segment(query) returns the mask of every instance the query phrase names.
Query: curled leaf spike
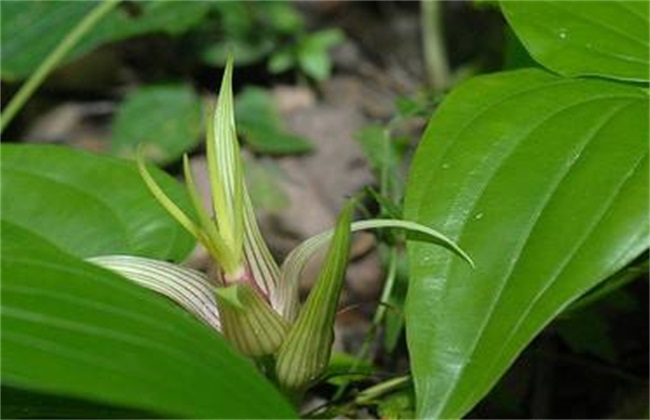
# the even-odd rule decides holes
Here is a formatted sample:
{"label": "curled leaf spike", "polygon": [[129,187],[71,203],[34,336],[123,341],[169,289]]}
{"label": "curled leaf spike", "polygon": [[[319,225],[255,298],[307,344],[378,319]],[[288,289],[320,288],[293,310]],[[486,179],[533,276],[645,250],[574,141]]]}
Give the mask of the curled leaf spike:
{"label": "curled leaf spike", "polygon": [[281,347],[277,357],[276,374],[281,387],[290,393],[300,393],[324,371],[329,361],[334,335],[334,324],[335,316],[347,266],[350,247],[350,228],[352,211],[354,207],[354,202],[349,202],[339,216],[334,234],[317,281],[295,323]]}

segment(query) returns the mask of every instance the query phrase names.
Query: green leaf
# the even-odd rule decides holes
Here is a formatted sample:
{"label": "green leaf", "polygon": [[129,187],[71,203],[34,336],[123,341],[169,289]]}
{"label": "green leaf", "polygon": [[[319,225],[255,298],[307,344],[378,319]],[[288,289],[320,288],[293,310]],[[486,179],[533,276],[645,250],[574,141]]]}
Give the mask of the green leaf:
{"label": "green leaf", "polygon": [[[4,199],[2,203],[2,218],[47,239],[65,251],[79,257],[86,257],[110,254],[131,254],[166,260],[181,261],[192,249],[195,242],[164,210],[151,196],[133,163],[107,157],[99,156],[63,147],[11,145],[4,144],[1,148],[1,183]],[[185,192],[182,187],[160,171],[154,171],[155,176],[179,205],[187,209],[191,208]]]}
{"label": "green leaf", "polygon": [[318,81],[322,81],[326,79],[330,76],[332,64],[328,50],[332,47],[344,41],[344,33],[338,29],[324,30],[308,35],[299,42],[297,51],[298,61],[302,70],[309,76]]}
{"label": "green leaf", "polygon": [[167,86],[148,86],[137,90],[131,94],[120,104],[112,126],[111,147],[112,153],[120,156],[133,157],[140,145],[145,156],[149,159],[161,164],[169,163],[181,157],[183,153],[193,148],[198,142],[200,138],[202,113],[200,100],[189,85],[169,85]]}
{"label": "green leaf", "polygon": [[646,3],[637,1],[574,1],[546,0],[544,1],[501,1],[501,7],[508,22],[529,52],[542,65],[565,76],[592,75],[635,81],[648,81],[650,41],[649,11]]}
{"label": "green leaf", "polygon": [[264,89],[256,87],[248,87],[238,95],[235,105],[235,112],[237,116],[239,130],[243,135],[247,145],[256,152],[265,154],[278,155],[304,153],[313,150],[311,142],[306,138],[289,133],[285,128],[272,96]]}
{"label": "green leaf", "polygon": [[292,68],[295,64],[295,53],[293,47],[285,47],[279,49],[271,55],[267,67],[268,71],[275,74],[284,72]]}
{"label": "green leaf", "polygon": [[2,223],[2,358],[2,381],[4,386],[83,399],[94,402],[135,408],[168,416],[194,418],[232,418],[291,417],[296,415],[273,387],[254,368],[249,362],[237,354],[219,335],[167,300],[108,271],[70,256],[30,232],[9,223]]}
{"label": "green leaf", "polygon": [[453,91],[435,114],[416,153],[407,190],[405,217],[440,229],[471,255],[477,265],[475,270],[441,249],[422,243],[409,243],[410,281],[406,307],[407,335],[416,390],[418,417],[457,418],[467,413],[489,390],[533,337],[570,303],[628,263],[648,246],[648,99],[644,90],[604,81],[559,78],[539,70],[522,70],[475,78]]}
{"label": "green leaf", "polygon": [[[42,1],[2,2],[1,30],[2,50],[0,57],[2,80],[14,80],[24,78],[31,74],[47,55],[75,25],[84,16],[95,6],[94,2]],[[128,7],[122,7],[112,11],[85,36],[64,61],[69,61],[86,53],[107,42],[120,40],[147,33],[156,32],[175,34],[181,33],[202,19],[208,11],[209,2],[143,1],[130,3]]]}
{"label": "green leaf", "polygon": [[623,269],[615,273],[606,280],[576,301],[567,309],[569,313],[580,310],[604,299],[620,292],[622,287],[637,279],[647,278],[650,270],[647,252],[644,257],[640,257],[636,263],[634,261]]}
{"label": "green leaf", "polygon": [[534,67],[540,67],[538,63],[533,59],[514,32],[509,26],[504,26],[504,32],[505,42],[504,49],[503,70],[511,70]]}

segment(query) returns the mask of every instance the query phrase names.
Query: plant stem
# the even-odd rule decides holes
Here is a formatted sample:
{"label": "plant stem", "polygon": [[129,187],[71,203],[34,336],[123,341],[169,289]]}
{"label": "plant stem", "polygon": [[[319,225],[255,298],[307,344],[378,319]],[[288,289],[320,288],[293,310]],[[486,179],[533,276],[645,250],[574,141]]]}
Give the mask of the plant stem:
{"label": "plant stem", "polygon": [[386,304],[392,294],[396,278],[397,270],[397,249],[392,246],[390,253],[387,276],[380,300],[380,304],[377,309],[373,317],[372,324],[369,332],[363,342],[360,350],[357,356],[357,360],[351,370],[355,371],[359,363],[367,360],[369,354],[370,346],[375,339],[377,331],[383,321],[386,311]]}
{"label": "plant stem", "polygon": [[423,53],[428,81],[432,89],[435,93],[439,93],[448,87],[449,81],[449,67],[446,55],[443,33],[443,25],[441,14],[442,1],[438,0],[421,0],[421,19],[422,35]]}
{"label": "plant stem", "polygon": [[97,6],[81,20],[73,30],[68,33],[65,37],[58,45],[40,65],[37,69],[21,87],[11,100],[4,111],[0,116],[0,134],[22,108],[35,91],[52,71],[63,59],[66,55],[78,42],[98,21],[118,4],[120,0],[105,0]]}
{"label": "plant stem", "polygon": [[411,379],[411,375],[404,375],[382,382],[363,391],[355,398],[355,403],[362,405],[368,404],[386,394],[407,386]]}

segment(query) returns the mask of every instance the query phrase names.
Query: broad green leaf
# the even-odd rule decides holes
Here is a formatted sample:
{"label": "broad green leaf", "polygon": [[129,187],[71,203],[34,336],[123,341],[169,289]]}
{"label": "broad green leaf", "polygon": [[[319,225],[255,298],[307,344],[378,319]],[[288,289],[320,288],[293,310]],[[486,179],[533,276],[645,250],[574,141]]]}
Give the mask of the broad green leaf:
{"label": "broad green leaf", "polygon": [[649,12],[647,3],[642,1],[577,1],[546,0],[542,1],[501,1],[501,7],[508,22],[531,55],[542,65],[565,76],[592,75],[635,81],[648,81],[650,54],[650,35]]}
{"label": "broad green leaf", "polygon": [[521,70],[476,78],[453,90],[434,116],[417,151],[410,176],[405,205],[405,217],[443,231],[475,260],[475,270],[445,251],[423,243],[409,243],[410,279],[406,310],[407,336],[416,388],[418,417],[455,418],[462,416],[485,395],[534,336],[573,301],[624,266],[648,246],[648,96],[643,90],[606,81],[559,78],[540,70]]}
{"label": "broad green leaf", "polygon": [[285,128],[272,96],[265,89],[254,87],[248,87],[238,96],[235,105],[235,112],[237,116],[237,122],[239,129],[247,145],[256,152],[274,155],[301,153],[310,151],[313,147],[308,139],[289,133]]}
{"label": "broad green leaf", "polygon": [[[95,6],[95,2],[71,1],[52,1],[35,0],[27,2],[17,1],[1,2],[1,39],[2,43],[1,66],[3,80],[14,80],[24,78],[31,74],[47,55],[76,24],[86,14]],[[67,57],[67,61],[80,56],[107,42],[120,40],[147,33],[156,32],[175,34],[182,32],[201,20],[209,9],[209,2],[147,1],[138,1],[116,9],[98,23],[80,42]]]}
{"label": "broad green leaf", "polygon": [[176,160],[198,143],[202,131],[201,120],[201,102],[190,86],[182,85],[168,85],[166,86],[149,86],[141,88],[129,95],[120,105],[112,125],[111,148],[113,153],[120,156],[132,157],[140,145],[145,156],[153,161],[164,164]]}
{"label": "broad green leaf", "polygon": [[94,402],[135,408],[168,416],[191,418],[277,418],[293,416],[292,410],[270,383],[265,380],[248,361],[237,354],[217,333],[165,299],[115,274],[65,253],[30,232],[10,223],[2,223],[2,274],[2,383],[15,388],[79,398]]}
{"label": "broad green leaf", "polygon": [[[164,210],[151,196],[133,163],[56,146],[5,145],[1,147],[2,218],[44,237],[65,251],[79,257],[86,257],[110,254],[127,254],[144,256],[166,260],[181,261],[192,249],[195,242]],[[161,172],[152,170],[158,180],[181,207],[190,208],[188,199],[183,188]]]}

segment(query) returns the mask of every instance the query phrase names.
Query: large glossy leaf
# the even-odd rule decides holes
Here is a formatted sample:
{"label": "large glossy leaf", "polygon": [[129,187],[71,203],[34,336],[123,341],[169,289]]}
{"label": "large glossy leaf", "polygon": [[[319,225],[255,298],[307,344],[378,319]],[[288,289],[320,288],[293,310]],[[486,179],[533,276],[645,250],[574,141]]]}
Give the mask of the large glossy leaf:
{"label": "large glossy leaf", "polygon": [[[52,1],[35,0],[26,2],[20,1],[1,2],[1,38],[2,42],[1,67],[3,80],[12,80],[26,77],[35,70],[47,55],[79,21],[95,6],[97,2],[71,1]],[[209,2],[148,1],[139,1],[123,7],[118,7],[99,22],[80,42],[67,57],[67,61],[90,51],[103,43],[123,39],[150,32],[163,32],[171,34],[182,32],[196,23],[208,12]]]}
{"label": "large glossy leaf", "polygon": [[[129,254],[176,261],[182,260],[194,247],[194,239],[173,220],[151,196],[133,163],[113,158],[99,156],[63,147],[46,146],[3,145],[1,151],[2,220],[7,220],[46,238],[67,252],[80,257],[86,257],[109,254]],[[180,206],[187,209],[191,208],[182,186],[158,170],[155,175]]]}
{"label": "large glossy leaf", "polygon": [[251,363],[237,354],[216,332],[164,298],[99,267],[72,257],[32,233],[10,223],[2,223],[2,274],[2,383],[11,387],[84,399],[95,402],[133,408],[169,416],[192,418],[280,418],[294,415],[290,407],[272,386],[255,369]]}
{"label": "large glossy leaf", "polygon": [[582,75],[595,75],[630,80],[647,81],[649,73],[650,29],[648,4],[641,1],[577,1],[545,0],[543,1],[502,1],[501,6],[506,19],[522,42],[534,58],[547,68],[567,76]]}
{"label": "large glossy leaf", "polygon": [[179,158],[186,152],[197,144],[201,131],[201,104],[200,99],[189,86],[179,84],[162,86],[149,86],[138,89],[126,98],[120,105],[112,126],[111,148],[113,153],[122,156],[133,156],[140,146],[145,156],[159,163],[168,163]]}
{"label": "large glossy leaf", "polygon": [[415,156],[406,199],[406,217],[444,232],[475,260],[475,270],[448,253],[426,244],[409,243],[411,280],[407,298],[407,333],[416,390],[419,416],[445,418],[461,417],[484,396],[533,337],[571,302],[622,267],[648,246],[648,97],[643,90],[605,81],[560,78],[539,70],[523,70],[475,78],[453,91],[434,116]]}

